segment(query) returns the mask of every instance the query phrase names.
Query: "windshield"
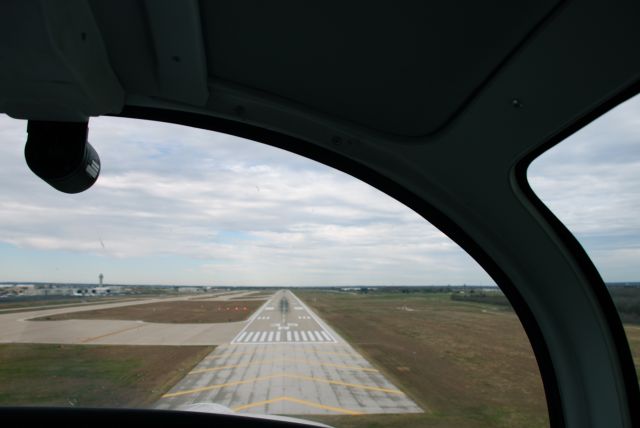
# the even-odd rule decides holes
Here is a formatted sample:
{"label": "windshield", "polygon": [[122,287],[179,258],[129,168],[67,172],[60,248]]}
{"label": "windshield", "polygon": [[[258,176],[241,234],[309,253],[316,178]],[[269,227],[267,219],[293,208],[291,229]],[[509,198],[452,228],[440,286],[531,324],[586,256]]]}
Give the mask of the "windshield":
{"label": "windshield", "polygon": [[532,163],[528,173],[528,178],[535,192],[573,233],[587,252],[604,280],[624,327],[637,372],[640,368],[640,267],[637,262],[640,257],[640,173],[640,152],[638,145],[640,119],[640,97],[636,96],[617,106],[542,155]]}
{"label": "windshield", "polygon": [[74,196],[57,192],[29,171],[23,157],[26,123],[3,117],[0,122],[0,179],[3,184],[0,203],[0,404],[99,407],[131,407],[294,416],[338,426],[546,426],[548,422],[542,383],[529,342],[510,304],[488,275],[453,242],[407,207],[356,179],[325,166],[268,146],[203,130],[144,121],[112,118],[91,119],[88,139],[100,154],[102,169],[96,185]]}

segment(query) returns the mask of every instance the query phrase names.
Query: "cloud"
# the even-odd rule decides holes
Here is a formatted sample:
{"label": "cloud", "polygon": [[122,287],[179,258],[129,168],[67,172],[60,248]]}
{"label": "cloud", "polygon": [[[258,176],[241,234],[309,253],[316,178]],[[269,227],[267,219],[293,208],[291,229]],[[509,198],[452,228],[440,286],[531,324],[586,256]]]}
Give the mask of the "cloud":
{"label": "cloud", "polygon": [[[90,140],[101,156],[103,169],[95,187],[79,195],[64,195],[53,190],[29,171],[23,157],[26,122],[0,117],[0,280],[91,281],[102,271],[111,282],[255,285],[444,284],[493,283],[477,264],[453,242],[411,210],[373,188],[339,171],[271,146],[213,132],[155,122],[114,118],[94,118],[90,125]],[[584,245],[606,280],[638,280],[640,269],[634,261],[640,253],[640,137],[640,100],[632,99],[542,155],[530,168],[529,178],[535,191]]]}
{"label": "cloud", "polygon": [[347,175],[307,159],[273,147],[217,133],[161,123],[115,118],[100,118],[90,121],[90,140],[100,154],[104,170],[94,188],[79,195],[63,195],[51,189],[28,170],[22,157],[25,123],[5,118],[0,122],[0,181],[3,185],[0,197],[0,241],[11,246],[14,260],[17,254],[42,260],[55,259],[67,277],[59,280],[43,276],[57,274],[48,271],[37,278],[20,263],[0,266],[6,279],[87,281],[87,271],[78,265],[98,266],[112,282],[183,283],[254,285],[428,284],[492,282],[476,263],[450,240],[408,208],[371,187]]}
{"label": "cloud", "polygon": [[534,191],[551,210],[575,235],[595,263],[604,279],[610,281],[628,281],[640,279],[640,271],[630,254],[640,254],[640,161],[640,97],[635,97],[599,118],[545,153],[533,162],[528,173],[529,180]]}

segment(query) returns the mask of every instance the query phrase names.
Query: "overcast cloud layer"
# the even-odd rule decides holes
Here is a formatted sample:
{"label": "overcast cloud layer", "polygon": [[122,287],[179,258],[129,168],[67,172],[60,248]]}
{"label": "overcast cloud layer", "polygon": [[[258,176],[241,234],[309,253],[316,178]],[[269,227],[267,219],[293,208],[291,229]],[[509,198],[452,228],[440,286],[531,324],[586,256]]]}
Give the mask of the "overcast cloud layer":
{"label": "overcast cloud layer", "polygon": [[64,195],[52,189],[29,171],[22,156],[26,123],[3,117],[0,123],[0,280],[93,282],[102,271],[108,283],[137,283],[241,285],[349,285],[356,284],[407,285],[463,283],[493,284],[483,270],[450,240],[408,208],[358,180],[320,164],[275,148],[222,134],[159,123],[111,118],[93,119],[90,124],[90,140],[101,156],[103,169],[96,186],[79,195]]}
{"label": "overcast cloud layer", "polygon": [[637,96],[609,112],[545,153],[533,162],[528,173],[529,180],[533,189],[541,199],[576,236],[594,262],[604,279],[611,282],[640,281],[640,97]]}
{"label": "overcast cloud layer", "polygon": [[[312,161],[272,147],[221,134],[160,123],[111,118],[92,119],[89,139],[100,154],[103,168],[96,186],[79,195],[64,195],[52,189],[29,171],[23,157],[26,123],[1,116],[0,127],[0,281],[94,282],[101,271],[107,283],[138,283],[232,285],[367,285],[492,284],[491,280],[471,258],[435,228],[405,206],[356,179]],[[607,281],[639,280],[640,196],[638,133],[640,102],[632,101],[620,112],[611,113],[536,160],[530,171],[531,184],[541,197],[581,240]]]}

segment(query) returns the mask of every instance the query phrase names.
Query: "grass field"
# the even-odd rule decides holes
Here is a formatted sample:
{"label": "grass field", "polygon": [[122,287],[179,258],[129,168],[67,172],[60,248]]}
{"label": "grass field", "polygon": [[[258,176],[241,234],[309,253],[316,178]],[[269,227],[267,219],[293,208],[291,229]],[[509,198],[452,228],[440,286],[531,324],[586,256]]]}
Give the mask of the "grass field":
{"label": "grass field", "polygon": [[625,329],[627,337],[631,350],[633,357],[637,376],[640,383],[640,326],[636,325],[625,325]]}
{"label": "grass field", "polygon": [[543,427],[548,425],[546,405],[541,378],[529,342],[515,314],[504,306],[452,301],[448,293],[423,293],[410,295],[380,292],[365,294],[355,294],[299,291],[298,295],[360,352],[425,409],[425,413],[413,415],[390,415],[313,417],[318,420],[340,427],[377,427],[400,426],[404,428],[419,427]]}
{"label": "grass field", "polygon": [[2,344],[0,348],[0,406],[34,405],[96,407],[146,407],[154,402],[189,371],[205,356],[212,351],[214,347],[197,346],[185,347],[153,346],[112,346],[21,344]]}
{"label": "grass field", "polygon": [[249,301],[175,301],[151,303],[87,311],[83,311],[42,317],[33,319],[37,321],[44,321],[78,319],[136,320],[160,323],[215,323],[241,321],[246,319],[265,302],[257,300]]}

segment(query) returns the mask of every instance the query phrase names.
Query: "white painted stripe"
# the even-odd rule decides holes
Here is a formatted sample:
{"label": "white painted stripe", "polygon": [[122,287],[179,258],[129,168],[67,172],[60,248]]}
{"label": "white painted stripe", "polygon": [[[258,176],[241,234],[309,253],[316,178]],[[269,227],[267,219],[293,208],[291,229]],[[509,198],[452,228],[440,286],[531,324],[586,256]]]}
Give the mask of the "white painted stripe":
{"label": "white painted stripe", "polygon": [[311,331],[307,331],[307,333],[309,337],[309,341],[315,341],[315,337],[313,335]]}
{"label": "white painted stripe", "polygon": [[243,332],[234,340],[238,342],[242,341],[242,339],[246,334],[248,332]]}
{"label": "white painted stripe", "polygon": [[323,337],[322,337],[318,331],[313,331],[313,333],[315,336],[317,341],[324,341]]}
{"label": "white painted stripe", "polygon": [[287,331],[286,334],[286,340],[287,342],[291,342],[292,339],[291,335],[291,331]]}
{"label": "white painted stripe", "polygon": [[295,341],[294,339],[295,342],[301,341],[300,340],[299,336],[298,331],[294,331],[293,333]]}
{"label": "white painted stripe", "polygon": [[266,330],[265,332],[262,332],[262,333],[259,340],[257,341],[260,342],[264,342],[264,340],[267,334]]}
{"label": "white painted stripe", "polygon": [[300,333],[302,337],[303,341],[308,341],[306,333],[303,331],[300,332]]}
{"label": "white painted stripe", "polygon": [[[310,318],[316,321],[320,327],[325,328],[325,323],[318,318],[313,311],[310,310],[300,299],[295,296],[296,300],[297,300],[299,305],[305,309]],[[334,338],[330,336],[332,342],[337,342]]]}
{"label": "white painted stripe", "polygon": [[245,339],[245,342],[250,342],[251,340],[251,338],[254,334],[254,332],[249,332]]}
{"label": "white painted stripe", "polygon": [[274,333],[275,332],[271,331],[268,334],[268,336],[267,341],[269,342],[273,341]]}
{"label": "white painted stripe", "polygon": [[321,332],[324,337],[329,341],[333,341],[333,339],[329,334],[324,331]]}
{"label": "white painted stripe", "polygon": [[275,341],[279,342],[280,341],[281,333],[279,330],[277,333],[276,331]]}

